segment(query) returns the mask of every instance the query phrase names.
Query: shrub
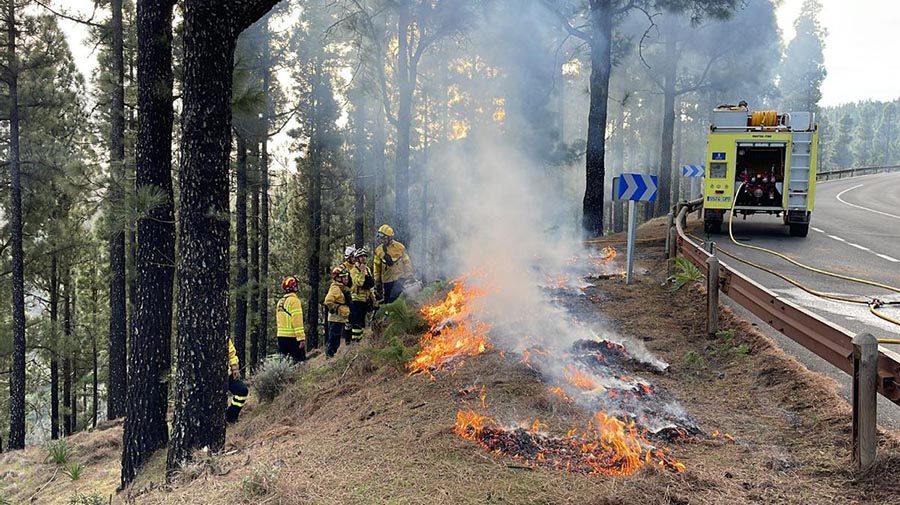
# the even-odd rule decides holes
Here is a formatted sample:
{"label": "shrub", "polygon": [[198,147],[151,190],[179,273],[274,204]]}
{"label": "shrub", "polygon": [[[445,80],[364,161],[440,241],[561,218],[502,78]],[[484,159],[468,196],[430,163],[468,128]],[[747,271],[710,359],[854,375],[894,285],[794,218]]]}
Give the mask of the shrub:
{"label": "shrub", "polygon": [[1,496],[0,497],[0,505],[12,505],[12,502],[6,498]]}
{"label": "shrub", "polygon": [[717,357],[723,360],[729,360],[737,356],[744,356],[750,353],[752,347],[746,343],[736,344],[735,339],[735,330],[731,329],[717,331],[716,335],[718,341],[712,354]]}
{"label": "shrub", "polygon": [[240,484],[244,495],[248,498],[256,498],[268,495],[274,491],[276,482],[280,469],[277,465],[257,465],[249,476],[245,476]]}
{"label": "shrub", "polygon": [[106,505],[111,502],[111,499],[108,501],[97,493],[85,494],[77,493],[68,499],[68,505]]}
{"label": "shrub", "polygon": [[52,461],[57,465],[66,465],[73,454],[72,448],[63,440],[56,440],[47,444],[46,449],[48,453],[44,460],[45,462]]}
{"label": "shrub", "polygon": [[376,314],[376,318],[380,317],[389,320],[388,325],[384,331],[382,336],[388,340],[392,337],[410,334],[415,334],[423,332],[427,327],[425,322],[416,309],[410,306],[405,297],[406,296],[402,296],[390,304],[385,304],[380,306]]}
{"label": "shrub", "polygon": [[690,368],[697,370],[701,370],[707,368],[707,364],[706,360],[703,356],[698,353],[694,351],[690,351],[685,354],[684,359],[685,365]]}
{"label": "shrub", "polygon": [[404,369],[407,362],[411,360],[415,355],[417,351],[417,347],[407,347],[397,335],[389,337],[387,345],[381,348],[369,348],[365,351],[380,365],[392,366],[398,369]]}
{"label": "shrub", "polygon": [[699,281],[704,278],[702,272],[692,263],[684,257],[676,257],[672,259],[676,271],[674,275],[668,279],[672,284],[672,290],[678,290],[690,283]]}
{"label": "shrub", "polygon": [[82,474],[84,469],[84,465],[79,462],[71,462],[66,465],[64,472],[71,480],[75,481],[79,479]]}
{"label": "shrub", "polygon": [[261,401],[269,402],[273,400],[286,389],[286,386],[294,381],[299,374],[299,369],[289,357],[278,355],[269,356],[253,377],[253,385]]}

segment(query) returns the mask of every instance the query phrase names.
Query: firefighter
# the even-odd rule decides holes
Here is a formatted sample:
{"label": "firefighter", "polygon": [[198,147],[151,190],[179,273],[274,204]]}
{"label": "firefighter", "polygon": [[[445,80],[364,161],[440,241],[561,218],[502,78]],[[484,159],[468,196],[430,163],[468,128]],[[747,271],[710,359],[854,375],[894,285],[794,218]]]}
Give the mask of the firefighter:
{"label": "firefighter", "polygon": [[226,411],[226,421],[229,423],[235,423],[246,400],[249,394],[249,389],[241,379],[238,356],[235,347],[231,338],[228,338],[228,355],[229,365],[228,390],[232,395],[228,409]]}
{"label": "firefighter", "polygon": [[384,303],[390,303],[397,299],[403,290],[403,282],[413,277],[413,267],[404,245],[398,241],[394,240],[394,231],[389,225],[385,224],[378,229],[377,234],[380,244],[375,248],[373,266],[376,298]]}
{"label": "firefighter", "polygon": [[348,246],[344,248],[344,258],[341,264],[348,272],[355,265],[354,256],[357,250],[355,245]]}
{"label": "firefighter", "polygon": [[350,272],[341,265],[332,270],[332,282],[324,300],[324,304],[328,309],[328,337],[326,349],[326,357],[330,358],[334,356],[340,345],[341,336],[346,334],[345,329],[349,321],[352,302]]}
{"label": "firefighter", "polygon": [[375,284],[374,279],[367,265],[368,257],[368,251],[364,248],[359,248],[354,254],[354,266],[350,269],[352,302],[350,315],[351,333],[352,340],[357,341],[361,340],[366,321],[366,314],[374,309],[375,298],[373,288]]}
{"label": "firefighter", "polygon": [[278,350],[282,355],[290,356],[295,363],[300,363],[306,359],[305,344],[306,339],[303,320],[302,304],[298,294],[298,283],[296,277],[288,276],[282,280],[282,288],[285,293],[277,303],[276,313]]}

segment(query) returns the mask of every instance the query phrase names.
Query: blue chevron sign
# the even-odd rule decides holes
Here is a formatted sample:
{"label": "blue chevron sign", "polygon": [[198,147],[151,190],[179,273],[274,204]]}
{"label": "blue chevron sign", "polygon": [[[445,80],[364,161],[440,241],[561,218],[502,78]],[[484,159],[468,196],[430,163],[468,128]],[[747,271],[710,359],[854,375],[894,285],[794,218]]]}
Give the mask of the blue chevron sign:
{"label": "blue chevron sign", "polygon": [[705,173],[705,165],[683,165],[681,170],[682,176],[691,177],[703,177]]}
{"label": "blue chevron sign", "polygon": [[616,198],[622,200],[649,201],[655,201],[657,197],[657,191],[658,177],[653,175],[640,174],[636,173],[622,173],[619,178]]}

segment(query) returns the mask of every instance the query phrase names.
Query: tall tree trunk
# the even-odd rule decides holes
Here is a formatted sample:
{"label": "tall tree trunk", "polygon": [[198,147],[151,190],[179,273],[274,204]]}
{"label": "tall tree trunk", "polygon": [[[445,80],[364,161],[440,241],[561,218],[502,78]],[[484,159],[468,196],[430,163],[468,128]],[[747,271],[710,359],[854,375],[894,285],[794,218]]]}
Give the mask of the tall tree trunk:
{"label": "tall tree trunk", "polygon": [[259,286],[259,171],[259,145],[258,140],[254,139],[250,146],[250,157],[251,161],[249,174],[250,206],[248,233],[249,237],[249,277],[246,296],[249,304],[247,316],[247,322],[249,333],[249,340],[250,354],[248,370],[255,370],[259,363],[259,325],[257,321],[258,316],[259,300],[257,293]]}
{"label": "tall tree trunk", "polygon": [[409,45],[409,31],[412,20],[411,13],[410,0],[399,0],[398,5],[398,56],[396,73],[398,97],[397,132],[396,156],[394,169],[395,187],[395,207],[396,211],[394,227],[396,233],[405,240],[409,240],[409,171],[410,149],[410,134],[412,118],[412,104],[414,85],[414,77],[411,73]]}
{"label": "tall tree trunk", "polygon": [[382,108],[375,117],[372,145],[373,167],[372,198],[373,216],[372,229],[377,230],[381,225],[386,223],[388,215],[386,201],[387,188],[386,171],[386,158],[385,154],[386,136],[385,113]]}
{"label": "tall tree trunk", "polygon": [[60,418],[59,405],[59,347],[58,324],[59,283],[58,274],[58,261],[56,252],[52,252],[51,257],[51,264],[49,294],[50,338],[50,357],[51,417],[51,440],[59,439],[59,422]]}
{"label": "tall tree trunk", "polygon": [[[107,417],[112,420],[121,417],[125,414],[127,384],[126,365],[126,337],[126,280],[125,235],[123,229],[112,230],[109,245],[110,276],[109,281],[109,302],[110,306],[109,323],[109,365]],[[111,116],[110,197],[115,203],[123,200],[124,170],[125,155],[124,150],[124,68],[123,45],[122,0],[111,0],[112,71],[115,81],[112,91]]]}
{"label": "tall tree trunk", "polygon": [[366,244],[365,227],[365,191],[367,183],[366,170],[366,133],[365,129],[366,113],[363,102],[362,91],[358,91],[357,103],[354,109],[355,153],[354,160],[355,173],[354,182],[354,242],[357,247],[362,247]]}
{"label": "tall tree trunk", "polygon": [[121,482],[122,488],[133,480],[138,470],[155,451],[165,446],[169,438],[166,418],[170,368],[173,297],[175,234],[171,143],[173,124],[172,20],[175,0],[139,0],[137,7],[138,60],[137,65],[138,95],[138,131],[136,147],[136,187],[152,189],[163,195],[163,203],[137,221],[137,248],[135,258],[136,285],[130,367],[132,374],[128,391],[128,414],[124,425]]}
{"label": "tall tree trunk", "polygon": [[73,402],[72,384],[72,360],[71,358],[73,346],[72,337],[72,310],[71,303],[72,287],[71,282],[70,267],[66,265],[63,275],[65,288],[63,298],[63,340],[61,356],[63,363],[63,404],[64,408],[63,423],[64,436],[71,436],[73,432],[73,428],[71,406]]}
{"label": "tall tree trunk", "polygon": [[666,42],[666,59],[663,88],[663,111],[658,197],[656,204],[656,216],[667,214],[671,205],[673,170],[672,163],[674,136],[677,63],[678,56],[675,42],[670,36]]}
{"label": "tall tree trunk", "polygon": [[612,9],[611,0],[591,0],[591,57],[590,98],[586,152],[586,184],[583,202],[583,231],[586,237],[596,237],[602,235],[604,216],[605,154],[605,138],[611,65]]}
{"label": "tall tree trunk", "polygon": [[[322,231],[322,164],[320,132],[321,127],[318,123],[314,128],[310,145],[309,164],[306,168],[309,175],[307,232],[309,239],[309,247],[307,260],[308,283],[310,290],[310,294],[305,312],[306,320],[305,324],[308,349],[318,348],[319,324],[319,287],[321,280],[321,265],[320,258]],[[313,90],[314,96],[318,90]]]}
{"label": "tall tree trunk", "polygon": [[172,438],[167,459],[167,470],[174,470],[189,459],[193,450],[204,446],[215,452],[225,444],[225,402],[227,361],[226,346],[228,333],[229,201],[228,174],[231,139],[231,105],[233,60],[237,35],[273,7],[278,0],[185,0],[183,4],[184,20],[184,79],[181,152],[179,260],[178,264],[177,359],[181,366],[177,366]]}
{"label": "tall tree trunk", "polygon": [[26,345],[24,301],[24,266],[23,255],[21,183],[19,149],[18,63],[16,49],[16,2],[9,0],[7,4],[7,68],[4,75],[8,88],[9,132],[10,198],[10,220],[12,275],[13,356],[11,370],[9,412],[10,427],[8,445],[9,450],[23,449],[25,445],[25,358]]}
{"label": "tall tree trunk", "polygon": [[66,358],[69,364],[68,368],[69,370],[70,392],[68,408],[69,424],[69,434],[75,433],[77,426],[77,413],[78,409],[77,402],[78,397],[77,393],[78,385],[78,344],[73,330],[76,325],[75,319],[77,312],[77,286],[71,276],[71,267],[69,266],[66,273],[67,280],[66,287],[66,334],[67,349]]}
{"label": "tall tree trunk", "polygon": [[261,153],[259,171],[260,214],[259,218],[260,256],[258,284],[259,308],[259,349],[258,354],[261,360],[265,359],[269,340],[268,329],[268,310],[269,302],[268,298],[269,232],[269,210],[268,197],[269,177],[268,173],[269,161],[268,145],[269,123],[273,115],[271,96],[271,75],[270,34],[267,19],[262,28],[264,34],[263,38],[262,59],[261,63],[263,88],[265,95],[265,110],[262,140],[260,149]]}
{"label": "tall tree trunk", "polygon": [[98,421],[99,395],[98,387],[99,383],[99,369],[98,354],[97,337],[99,330],[98,316],[99,308],[99,298],[98,289],[96,283],[96,270],[93,269],[91,275],[92,319],[91,344],[92,352],[92,417],[91,426],[95,429]]}
{"label": "tall tree trunk", "polygon": [[237,132],[236,139],[237,148],[236,177],[236,203],[235,208],[236,220],[236,250],[235,261],[236,265],[235,290],[235,315],[233,323],[233,340],[241,367],[246,366],[247,293],[246,289],[248,277],[247,263],[247,142],[245,134]]}

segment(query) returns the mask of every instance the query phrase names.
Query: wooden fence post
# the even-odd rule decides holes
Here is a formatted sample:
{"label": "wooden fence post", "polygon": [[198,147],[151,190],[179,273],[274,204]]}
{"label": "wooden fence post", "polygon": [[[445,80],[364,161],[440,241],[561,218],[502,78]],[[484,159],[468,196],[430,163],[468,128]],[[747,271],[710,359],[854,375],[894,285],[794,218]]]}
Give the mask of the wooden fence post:
{"label": "wooden fence post", "polygon": [[853,338],[853,420],[852,433],[853,461],[855,470],[859,472],[867,470],[875,462],[877,443],[876,432],[877,410],[877,377],[878,343],[876,338],[868,333],[862,333]]}

